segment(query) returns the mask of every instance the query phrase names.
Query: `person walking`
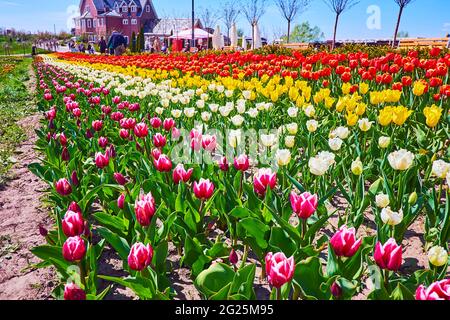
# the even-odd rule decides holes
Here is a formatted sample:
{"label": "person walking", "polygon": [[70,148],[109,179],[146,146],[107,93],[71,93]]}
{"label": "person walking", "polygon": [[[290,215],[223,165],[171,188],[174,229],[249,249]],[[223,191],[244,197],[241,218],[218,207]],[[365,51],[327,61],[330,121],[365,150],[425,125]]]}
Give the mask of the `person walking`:
{"label": "person walking", "polygon": [[127,42],[124,36],[120,33],[114,30],[109,40],[108,47],[111,50],[109,51],[114,53],[114,55],[118,56],[122,55],[125,51],[126,50]]}
{"label": "person walking", "polygon": [[100,53],[103,55],[106,54],[107,44],[103,36],[102,36],[100,41],[99,44]]}

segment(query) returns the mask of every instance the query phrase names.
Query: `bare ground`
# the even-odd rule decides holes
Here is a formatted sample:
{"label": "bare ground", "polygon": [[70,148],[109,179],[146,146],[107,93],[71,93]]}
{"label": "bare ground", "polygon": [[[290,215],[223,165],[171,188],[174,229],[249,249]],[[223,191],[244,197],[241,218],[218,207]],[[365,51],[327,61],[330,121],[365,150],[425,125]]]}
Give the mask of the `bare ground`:
{"label": "bare ground", "polygon": [[46,188],[46,184],[32,174],[26,166],[37,160],[37,154],[33,148],[37,138],[34,129],[39,127],[40,115],[32,115],[18,122],[26,131],[27,139],[16,151],[17,162],[11,171],[11,179],[4,185],[0,187],[0,300],[10,299],[21,300],[48,299],[55,284],[53,269],[32,269],[28,266],[39,262],[39,259],[35,258],[29,250],[35,246],[45,244],[45,239],[39,234],[39,224],[49,228],[52,224],[47,211],[42,206],[40,199]]}

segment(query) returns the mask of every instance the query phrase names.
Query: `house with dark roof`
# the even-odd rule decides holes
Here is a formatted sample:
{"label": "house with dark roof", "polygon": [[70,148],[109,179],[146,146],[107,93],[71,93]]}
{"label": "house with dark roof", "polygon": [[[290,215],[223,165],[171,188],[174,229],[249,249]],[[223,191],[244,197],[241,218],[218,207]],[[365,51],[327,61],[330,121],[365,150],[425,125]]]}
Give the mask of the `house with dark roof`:
{"label": "house with dark roof", "polygon": [[78,36],[85,36],[92,41],[96,41],[102,36],[107,37],[115,30],[130,38],[134,31],[137,35],[143,27],[145,32],[151,32],[160,20],[153,5],[152,0],[80,0],[80,16],[75,18],[75,34]]}
{"label": "house with dark roof", "polygon": [[[151,0],[80,0],[80,16],[75,18],[75,36],[85,36],[91,41],[97,41],[101,36],[108,37],[114,30],[120,32],[129,39],[134,31],[137,35],[143,27],[144,33],[147,37],[170,37],[185,29],[191,28],[191,19],[179,19],[175,18],[167,19],[160,19]],[[194,22],[196,28],[202,28],[201,20],[197,19]]]}

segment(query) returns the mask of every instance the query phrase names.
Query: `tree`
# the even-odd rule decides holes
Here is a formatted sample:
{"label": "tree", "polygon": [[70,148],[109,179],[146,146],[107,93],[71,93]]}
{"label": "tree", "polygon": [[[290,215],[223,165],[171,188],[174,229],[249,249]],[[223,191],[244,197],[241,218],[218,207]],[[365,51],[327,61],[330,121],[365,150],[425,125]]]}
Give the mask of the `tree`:
{"label": "tree", "polygon": [[[291,37],[292,41],[301,43],[306,42],[310,42],[317,41],[323,38],[324,34],[319,27],[316,26],[312,27],[310,26],[309,22],[304,22],[301,24],[296,24],[292,32]],[[282,37],[283,40],[287,39],[287,35]]]}
{"label": "tree", "polygon": [[[208,8],[203,8],[200,14],[200,18],[204,28],[209,31],[208,29],[214,29],[215,23],[216,25],[218,20],[219,20],[218,16],[216,12],[211,10]],[[208,34],[208,42],[207,46],[209,49],[209,42],[210,38]]]}
{"label": "tree", "polygon": [[136,53],[137,50],[136,35],[134,31],[132,32],[131,43],[131,51],[132,53]]}
{"label": "tree", "polygon": [[229,36],[230,31],[233,24],[235,24],[240,13],[240,12],[236,6],[236,5],[231,2],[232,1],[228,1],[223,3],[221,9],[220,8],[221,13],[220,17],[224,23],[227,30],[227,35]]}
{"label": "tree", "polygon": [[399,7],[399,12],[396,26],[394,36],[393,47],[395,47],[398,35],[399,27],[400,27],[401,19],[404,10],[413,0],[394,0],[397,4]]}
{"label": "tree", "polygon": [[359,3],[359,0],[324,0],[324,1],[328,6],[336,15],[334,29],[333,40],[332,45],[332,49],[336,48],[335,47],[337,31],[338,23],[339,23],[339,19],[342,13],[350,9],[354,6]]}
{"label": "tree", "polygon": [[300,14],[306,10],[310,3],[310,0],[274,0],[279,9],[281,13],[287,21],[288,25],[287,30],[287,43],[291,42],[290,41],[291,22],[295,19],[298,14]]}
{"label": "tree", "polygon": [[409,38],[409,32],[405,31],[399,31],[397,35],[398,38]]}
{"label": "tree", "polygon": [[254,33],[255,27],[258,23],[262,16],[265,14],[267,1],[265,0],[246,0],[241,3],[241,9],[252,28],[252,47],[254,47],[255,39],[255,35]]}
{"label": "tree", "polygon": [[145,51],[145,43],[144,28],[142,27],[139,32],[137,38],[137,52],[139,52],[140,53]]}

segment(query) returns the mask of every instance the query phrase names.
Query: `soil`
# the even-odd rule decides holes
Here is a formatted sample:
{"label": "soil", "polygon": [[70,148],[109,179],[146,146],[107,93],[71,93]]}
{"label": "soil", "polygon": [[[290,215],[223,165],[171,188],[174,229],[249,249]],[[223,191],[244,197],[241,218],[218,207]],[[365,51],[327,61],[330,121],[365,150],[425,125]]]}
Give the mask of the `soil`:
{"label": "soil", "polygon": [[[11,179],[4,185],[0,187],[0,300],[40,300],[51,299],[51,292],[58,283],[54,269],[50,268],[40,269],[35,269],[30,266],[40,261],[29,252],[31,248],[45,243],[45,239],[39,234],[39,224],[49,229],[53,224],[48,211],[42,205],[41,199],[45,194],[47,185],[29,171],[26,166],[38,159],[38,155],[34,149],[34,145],[37,139],[34,130],[39,127],[40,115],[32,115],[20,121],[19,125],[25,129],[27,140],[16,151],[17,162],[10,172]],[[424,244],[423,235],[423,219],[419,218],[408,231],[403,242],[404,250],[404,263],[401,272],[410,273],[427,266],[427,258],[423,248]],[[180,257],[175,247],[170,246],[170,254],[168,258],[172,271],[170,279],[177,294],[176,299],[185,300],[197,300],[202,299],[190,278],[190,270],[179,266]],[[115,252],[111,248],[106,248],[99,262],[99,274],[123,277],[127,276],[122,270],[122,262]],[[255,282],[255,290],[258,299],[267,300],[270,294],[270,289],[265,279],[261,280],[259,276],[261,272],[260,263],[250,256],[249,262],[257,264],[257,270]],[[106,299],[111,300],[137,299],[132,291],[118,285],[113,285]],[[324,233],[333,234],[337,227],[337,217],[333,217]],[[346,204],[342,196],[334,199],[339,209],[345,208]],[[372,228],[368,227],[360,231],[362,237],[375,233]],[[356,299],[364,299],[369,292],[366,288]],[[100,290],[106,287],[108,283],[100,282]],[[371,214],[367,212],[367,218],[371,220]],[[30,82],[35,81],[34,75]],[[242,252],[237,253],[242,257]],[[34,87],[31,83],[29,87]]]}

